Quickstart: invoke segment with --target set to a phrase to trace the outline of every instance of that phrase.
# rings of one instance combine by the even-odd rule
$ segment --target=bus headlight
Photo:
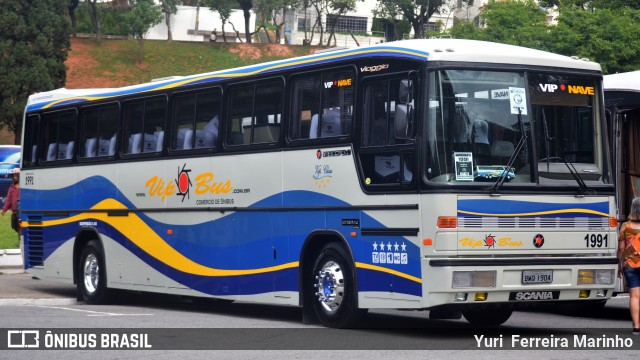
[[[578,278],[577,285],[612,285],[615,281],[613,269],[580,269],[578,272]]]
[[[496,287],[496,271],[454,271],[452,281],[452,288],[456,289],[457,288],[484,287]]]

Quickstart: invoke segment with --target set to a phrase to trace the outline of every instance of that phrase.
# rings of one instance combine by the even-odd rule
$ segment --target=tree
[[[64,86],[66,79],[66,67],[64,63],[70,46],[69,39],[70,28],[67,20],[68,10],[66,2],[55,0],[3,0],[0,9],[0,126],[7,126],[14,134],[14,140],[17,145],[20,140],[22,117],[28,96],[38,92],[47,91]]]
[[[227,42],[225,26],[229,21],[233,7],[237,3],[233,0],[204,0],[204,2],[211,10],[216,12],[219,14],[222,24],[222,34],[225,45]]]
[[[356,6],[356,0],[331,0],[328,7],[334,11],[330,15],[327,11],[327,25],[330,29],[330,33],[329,37],[327,41],[327,46],[330,46],[333,37],[335,43],[335,29],[339,19],[342,16],[347,12],[355,10]],[[331,25],[328,24],[331,20]]]
[[[97,3],[98,0],[86,0],[89,8],[89,12],[91,20],[92,23],[94,28],[94,32],[98,41],[102,40],[101,39],[101,31],[102,33],[100,19],[98,10]]]
[[[546,19],[546,12],[538,6],[534,0],[508,0],[504,1],[490,0],[485,6],[484,10],[480,15],[482,23],[487,26],[481,31],[482,37],[484,40],[539,49],[545,49],[545,42],[549,28]]]
[[[379,2],[374,12],[377,16],[394,23],[399,17],[406,19],[410,22],[414,32],[414,38],[424,38],[424,26],[428,21],[440,8],[446,1],[444,0],[387,0]]]
[[[251,15],[250,11],[253,7],[253,0],[237,0],[237,2],[242,10],[243,11],[245,27],[245,39],[247,43],[251,43],[250,21]]]
[[[167,41],[172,41],[171,25],[170,22],[171,14],[177,14],[177,5],[183,1],[181,0],[160,0],[160,5],[163,12],[165,16],[165,21],[167,26],[168,36]]]
[[[292,8],[297,8],[301,2],[300,0],[254,0],[254,11],[256,14],[256,18],[257,27],[254,33],[257,33],[260,29],[264,29],[266,35],[269,42],[272,42],[267,31],[267,26],[270,22],[276,29],[276,37],[275,42],[279,43],[281,36],[281,31],[285,22],[286,10]]]
[[[160,7],[154,4],[153,0],[130,0],[131,7],[131,11],[127,13],[125,18],[129,29],[129,34],[133,36],[138,42],[138,53],[137,62],[142,63],[144,56],[144,41],[146,34],[150,28],[161,22],[163,16]]]
[[[76,31],[77,21],[75,14],[75,11],[79,4],[79,0],[69,0],[68,9],[69,16],[70,18],[73,37],[76,37],[77,35]]]
[[[584,10],[580,7],[570,7],[562,5],[560,9],[557,26],[551,29],[548,44],[549,50],[555,52],[569,56],[573,55],[600,63],[604,73],[610,73],[631,71],[640,68],[640,18],[640,10],[635,10],[629,7],[616,9],[601,8]]]

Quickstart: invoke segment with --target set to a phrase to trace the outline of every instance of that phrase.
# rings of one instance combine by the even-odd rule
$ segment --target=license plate
[[[548,283],[552,283],[553,279],[553,270],[526,270],[522,272],[522,284],[535,284]]]

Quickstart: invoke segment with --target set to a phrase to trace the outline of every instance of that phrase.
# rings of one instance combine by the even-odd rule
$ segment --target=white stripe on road
[[[28,306],[32,306],[44,308],[56,309],[73,311],[80,312],[84,312],[90,314],[87,316],[150,316],[154,314],[140,314],[122,313],[118,313],[104,312],[88,310],[63,307],[57,306],[35,305],[26,305]]]

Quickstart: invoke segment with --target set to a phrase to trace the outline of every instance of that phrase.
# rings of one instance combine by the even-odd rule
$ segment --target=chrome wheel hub
[[[329,261],[323,265],[315,277],[316,281],[315,285],[316,291],[315,295],[325,311],[332,313],[337,311],[343,301],[344,293],[344,277],[339,264],[333,261]]]
[[[89,293],[93,293],[97,290],[99,279],[99,269],[97,257],[93,254],[89,254],[86,258],[84,262],[83,271],[83,280],[85,288]]]

